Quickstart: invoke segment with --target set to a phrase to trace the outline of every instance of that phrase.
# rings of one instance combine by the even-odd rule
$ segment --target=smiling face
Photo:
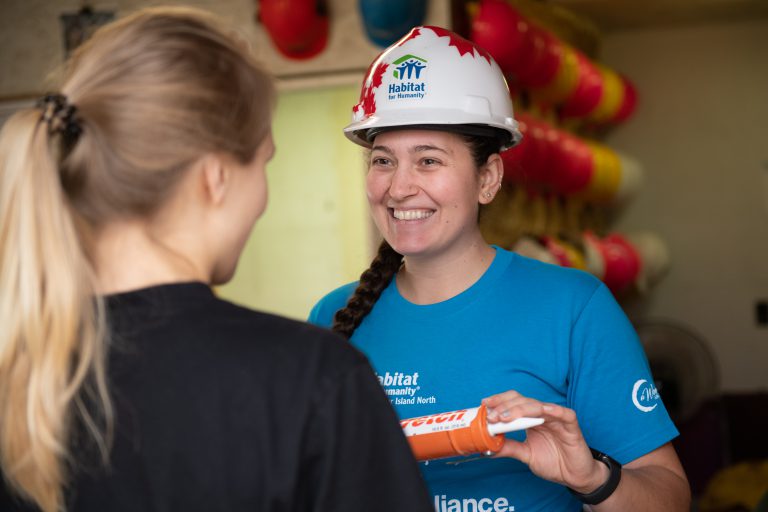
[[[460,136],[449,132],[422,130],[398,130],[381,133],[375,138],[371,152],[366,183],[367,193],[373,219],[382,235],[395,250],[407,257],[437,256],[462,251],[466,246],[482,239],[477,222],[479,204],[490,201],[484,194],[493,188],[495,177],[485,168],[478,169],[467,144]]]

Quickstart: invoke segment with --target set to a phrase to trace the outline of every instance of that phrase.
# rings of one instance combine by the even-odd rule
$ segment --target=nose
[[[418,186],[416,182],[416,178],[411,168],[404,166],[398,166],[392,174],[389,189],[389,194],[392,199],[397,200],[402,200],[417,194],[418,192]]]

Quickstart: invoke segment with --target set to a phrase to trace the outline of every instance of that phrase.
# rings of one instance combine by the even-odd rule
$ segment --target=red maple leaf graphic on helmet
[[[366,77],[366,83],[361,91],[360,102],[352,108],[354,112],[358,112],[361,107],[366,118],[376,112],[375,91],[382,83],[384,74],[389,64],[380,61],[376,66],[372,73],[369,71],[366,76],[370,77],[370,83],[367,83],[369,81]],[[371,68],[375,62],[371,64]]]
[[[420,35],[420,27],[416,28],[415,28],[400,40],[397,44],[397,46],[401,46],[402,45],[408,41],[417,37]]]
[[[450,31],[440,27],[430,26],[426,26],[439,37],[449,37],[450,39],[449,46],[455,46],[459,52],[460,56],[468,53],[474,57],[474,50],[475,50],[490,63],[492,58],[488,52],[470,41],[465,39]]]
[[[379,87],[382,83],[384,74],[389,65],[388,63],[380,62],[377,66],[375,70],[372,75],[371,82],[371,87],[375,88]]]

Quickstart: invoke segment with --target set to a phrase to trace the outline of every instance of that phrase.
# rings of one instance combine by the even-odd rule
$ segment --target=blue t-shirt
[[[512,389],[537,400],[559,404],[575,410],[587,443],[625,464],[663,445],[678,434],[655,389],[645,354],[628,319],[607,288],[596,278],[584,272],[539,262],[496,247],[496,256],[485,274],[470,288],[449,300],[429,305],[415,305],[401,296],[393,279],[350,340],[369,357],[382,385],[401,419],[479,406],[482,398]],[[560,485],[537,478],[521,462],[507,458],[494,459],[469,457],[419,463],[434,498],[436,512],[501,511],[580,511],[582,506]],[[351,283],[328,294],[312,310],[309,321],[319,325],[330,326],[335,312],[343,307],[358,283]],[[517,432],[508,435],[522,440],[525,433]]]

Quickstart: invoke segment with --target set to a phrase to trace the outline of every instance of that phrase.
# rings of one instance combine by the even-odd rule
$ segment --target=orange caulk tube
[[[510,422],[488,423],[486,407],[482,406],[420,417],[405,419],[400,422],[416,459],[420,461],[478,453],[492,454],[500,450],[504,442],[504,433],[525,429],[542,424],[545,421],[541,418],[519,418]]]

